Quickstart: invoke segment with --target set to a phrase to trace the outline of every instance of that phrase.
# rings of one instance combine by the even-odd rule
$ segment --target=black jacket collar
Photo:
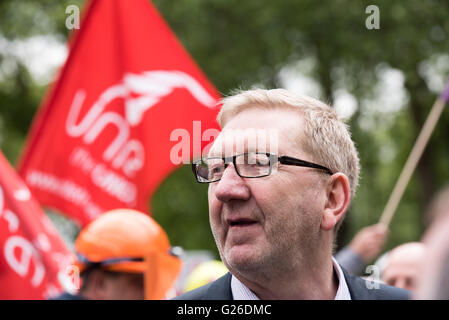
[[[343,272],[352,300],[402,300],[410,298],[410,293],[409,291],[381,284],[374,286],[372,282],[350,274],[342,267]],[[232,300],[231,282],[232,274],[228,273],[211,284],[206,292],[206,296],[204,298],[208,300]]]

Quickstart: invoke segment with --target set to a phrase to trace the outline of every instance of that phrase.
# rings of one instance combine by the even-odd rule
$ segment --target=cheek
[[[222,216],[222,209],[223,205],[222,202],[217,199],[213,193],[209,190],[208,198],[209,212],[209,221],[211,229],[211,230],[216,241],[222,241],[222,239],[223,227],[221,222]]]
[[[312,201],[319,196],[310,190],[303,190],[298,187],[298,184],[288,183],[279,188],[270,188],[271,192],[266,193],[258,199],[258,203],[263,211],[267,220],[266,227],[267,234],[271,234],[280,241],[303,241],[319,231],[321,221],[319,201]]]
[[[258,179],[254,179],[248,182],[248,186],[251,191],[252,198],[248,204],[248,208],[252,208],[249,210],[254,210],[259,213],[259,218],[263,219],[266,228],[271,228],[273,224],[278,224],[284,214],[289,214],[287,213],[294,209],[294,197],[291,192],[292,189],[287,185],[283,184],[277,177],[267,177],[265,180],[264,178]]]
[[[295,210],[300,196],[296,191],[297,190],[297,186],[289,181],[285,181],[276,179],[275,183],[268,183],[254,186],[253,191],[254,198],[255,198],[257,203],[266,214],[274,215],[278,215],[283,212]]]
[[[298,177],[295,179],[285,179],[281,188],[279,188],[279,198],[286,200],[281,203],[287,210],[293,210],[294,213],[304,215],[304,214],[319,215],[324,207],[324,197],[325,191],[322,179],[317,175],[314,176],[304,175],[304,178]]]
[[[209,219],[210,218],[211,223],[217,221],[215,220],[220,219],[222,203],[216,198],[213,189],[209,188],[208,195]]]

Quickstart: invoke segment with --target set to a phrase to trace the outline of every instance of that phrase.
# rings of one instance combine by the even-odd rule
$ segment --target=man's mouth
[[[250,219],[243,218],[239,219],[228,219],[227,223],[231,228],[240,227],[248,227],[256,224],[257,222],[257,221]]]

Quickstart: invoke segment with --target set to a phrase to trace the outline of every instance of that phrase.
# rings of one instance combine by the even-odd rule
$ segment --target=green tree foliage
[[[339,239],[340,244],[347,243],[358,229],[366,225],[377,222],[414,142],[435,99],[437,88],[431,85],[425,66],[433,66],[439,76],[449,76],[448,62],[443,63],[445,54],[449,58],[449,5],[447,1],[396,0],[366,1],[336,0],[316,1],[312,0],[254,1],[220,0],[182,0],[172,1],[154,0],[153,2],[183,44],[221,93],[226,95],[236,88],[248,88],[254,85],[269,87],[281,86],[280,71],[287,66],[295,67],[297,61],[313,61],[307,75],[319,84],[322,99],[333,102],[339,89],[344,89],[356,98],[357,108],[348,121],[359,151],[362,167],[360,186],[352,205]],[[208,226],[207,187],[195,183],[189,167],[185,166],[173,173],[160,187],[151,201],[154,217],[166,228],[173,243],[189,249],[214,249],[214,243]],[[433,195],[449,179],[449,147],[449,116],[446,109],[393,220],[388,248],[407,241],[418,240],[424,228],[422,218],[427,204]],[[15,161],[22,146],[24,138],[44,91],[44,86],[34,83],[25,67],[18,62],[15,71],[0,79],[0,146],[10,160]],[[82,1],[18,1],[4,0],[0,5],[0,36],[10,40],[45,34],[67,38],[65,7],[69,4],[81,4]],[[379,86],[385,81],[381,75],[384,69],[397,70],[403,76],[405,97],[399,110],[384,110],[383,102],[375,99],[379,96]],[[365,10],[368,5],[377,5],[380,11],[380,29],[369,30],[364,26],[368,15]],[[4,59],[12,59],[0,53],[0,75]]]
[[[0,93],[0,148],[11,161],[15,162],[22,147],[24,138],[31,124],[34,115],[44,94],[45,85],[35,82],[30,75],[28,69],[19,58],[18,52],[12,53],[7,50],[8,46],[15,42],[28,39],[33,36],[50,35],[65,41],[69,33],[65,26],[65,9],[69,4],[82,5],[82,0],[72,0],[56,1],[52,0],[32,1],[20,1],[2,0],[0,4]]]

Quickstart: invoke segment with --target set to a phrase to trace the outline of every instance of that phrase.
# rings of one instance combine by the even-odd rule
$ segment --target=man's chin
[[[237,271],[248,271],[252,270],[261,266],[261,259],[258,250],[254,246],[248,245],[235,245],[231,248],[225,251],[225,257],[227,263],[228,263],[230,268],[234,269]]]

